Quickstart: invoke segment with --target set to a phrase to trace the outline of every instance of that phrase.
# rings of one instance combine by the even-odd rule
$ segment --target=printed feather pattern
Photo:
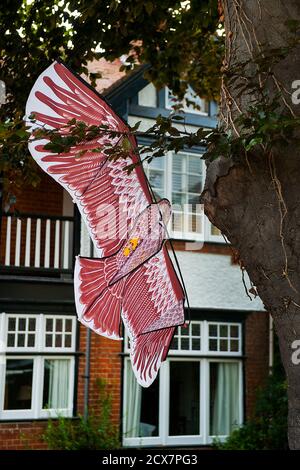
[[[164,243],[167,237],[166,226],[171,214],[170,203],[166,200],[154,202],[137,151],[137,144],[126,123],[118,116],[104,99],[79,77],[60,62],[55,62],[39,76],[30,93],[26,108],[26,119],[30,134],[29,150],[40,167],[64,188],[76,203],[97,251],[98,258],[76,257],[74,276],[74,286],[76,307],[79,320],[97,333],[112,339],[120,339],[120,324],[122,319],[130,339],[132,367],[138,381],[143,386],[150,386],[157,375],[161,362],[166,359],[175,328],[184,322],[184,294]],[[109,132],[100,134],[92,141],[84,141],[61,153],[52,153],[44,147],[50,140],[34,138],[34,130],[42,128],[55,129],[62,135],[68,135],[69,122],[74,119],[87,125],[106,126]],[[109,160],[104,151],[107,145],[113,146],[120,143],[125,133],[133,148],[125,159]],[[129,174],[126,170],[127,166],[137,164]],[[28,117],[34,115],[34,122]]]

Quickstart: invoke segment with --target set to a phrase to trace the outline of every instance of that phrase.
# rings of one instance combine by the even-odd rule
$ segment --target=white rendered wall
[[[187,290],[191,308],[209,308],[256,311],[263,311],[264,309],[262,302],[258,297],[251,301],[246,294],[242,280],[242,272],[239,266],[231,263],[231,257],[224,255],[178,251],[176,253]],[[245,272],[245,282],[249,289],[251,286],[248,276]]]

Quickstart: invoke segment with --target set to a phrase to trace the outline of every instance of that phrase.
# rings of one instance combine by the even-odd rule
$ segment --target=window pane
[[[230,343],[230,351],[233,352],[238,352],[239,350],[239,341],[237,340],[231,340]]]
[[[182,174],[174,173],[172,175],[172,188],[174,192],[181,191],[183,191],[182,176]]]
[[[210,339],[209,342],[209,350],[212,351],[217,351],[218,349],[217,339]]]
[[[181,340],[181,349],[184,350],[189,350],[190,347],[189,342],[189,338],[186,338],[182,337]]]
[[[188,172],[191,173],[199,173],[200,175],[202,168],[202,160],[197,156],[189,156],[188,161]]]
[[[47,319],[46,322],[46,331],[52,331],[53,329],[53,319]]]
[[[199,426],[199,415],[200,411],[199,407],[200,379],[200,366],[199,362],[178,361],[170,361],[170,403],[169,434],[170,436],[181,435],[197,435],[200,433]]]
[[[223,351],[228,351],[228,340],[223,340],[222,338],[220,341],[220,351],[225,352]]]
[[[233,337],[238,338],[239,334],[238,326],[234,325],[230,327],[230,336]]]
[[[35,335],[33,334],[29,334],[28,337],[28,342],[27,346],[30,347],[34,347],[35,345]]]
[[[157,188],[162,189],[164,184],[163,172],[152,170],[151,169],[149,176],[149,181],[152,187]]]
[[[61,332],[62,330],[62,319],[56,319],[56,331],[57,331]]]
[[[15,331],[16,327],[16,318],[9,318],[8,325],[8,330],[11,331]]]
[[[184,207],[183,207],[186,202],[186,198],[185,194],[181,193],[177,193],[173,192],[172,195],[172,204],[175,204],[180,206],[181,207],[172,208],[175,210],[184,210]]]
[[[68,408],[69,382],[69,374],[70,360],[66,359],[57,359],[53,360],[49,359],[50,360],[45,360],[44,373],[43,405],[43,408],[56,409],[56,410]]]
[[[217,236],[221,236],[221,232],[218,228],[211,224],[211,235]]]
[[[173,171],[182,173],[181,172],[183,171],[183,162],[185,158],[186,157],[180,154],[176,154],[174,155],[173,156],[172,167]]]
[[[180,328],[180,334],[184,336],[188,336],[190,333],[190,328],[189,326],[185,327],[183,326],[181,327]]]
[[[195,212],[197,208],[197,212],[200,212],[201,208],[200,201],[200,195],[199,193],[197,194],[188,194],[188,204],[190,204],[191,205],[190,210],[193,212]],[[200,207],[197,207],[198,206]]]
[[[70,346],[71,348],[72,342],[72,336],[70,335],[65,335],[65,342],[64,346],[69,348]]]
[[[200,350],[201,348],[201,346],[200,339],[197,339],[193,338],[192,341],[192,349],[195,350]]]
[[[173,337],[173,339],[171,343],[170,349],[174,349],[177,350],[178,348],[178,339],[177,337]]]
[[[26,327],[26,319],[24,318],[19,318],[18,327],[19,331],[25,331]]]
[[[55,337],[55,347],[62,347],[62,335],[60,334],[56,334]]]
[[[31,409],[32,386],[33,370],[33,359],[23,359],[19,360],[15,359],[7,359],[6,366],[6,376],[5,389],[4,410],[16,410],[25,409],[23,410]]]
[[[15,334],[8,334],[7,341],[7,347],[14,347],[15,341]]]
[[[228,335],[228,326],[226,325],[220,325],[220,336],[223,337],[227,337]]]
[[[45,346],[48,347],[52,347],[52,334],[46,334],[46,339],[45,344],[46,342]]]
[[[195,336],[200,336],[200,324],[198,323],[193,324],[192,322],[192,335]]]
[[[29,331],[35,331],[36,327],[36,319],[32,318],[30,318],[29,321]]]
[[[165,197],[164,190],[162,189],[157,189],[152,187],[152,188],[156,201],[158,201],[163,198]]]
[[[20,347],[24,347],[25,345],[25,334],[18,334],[17,341],[17,346]]]
[[[239,373],[239,363],[220,363],[210,362],[210,435],[219,436],[226,436],[230,434],[234,428],[238,426],[240,422],[239,404],[240,400]]]
[[[217,325],[209,325],[209,336],[214,337],[218,336],[217,327]]]
[[[142,388],[137,382],[128,360],[126,365],[127,377],[127,402],[125,403],[124,412],[126,420],[125,437],[141,437],[158,436],[159,426],[159,377],[147,388]]]
[[[72,320],[68,319],[65,322],[65,331],[67,332],[71,332],[72,330]]]
[[[202,230],[202,217],[195,214],[188,216],[188,230],[191,232],[195,232],[200,233]]]
[[[168,89],[167,92],[167,108],[171,108],[172,107],[178,102],[176,97],[173,95],[172,91]]]
[[[164,157],[158,157],[156,158],[155,158],[151,161],[150,166],[149,164],[151,170],[154,169],[158,169],[163,170],[164,168]]]
[[[203,99],[196,95],[196,94],[191,86],[188,86],[187,93],[186,91],[185,98],[185,107],[188,111],[197,113],[199,112],[203,113],[207,113],[208,109],[207,102]]]
[[[200,176],[190,175],[188,177],[188,191],[191,193],[200,193],[202,190],[202,184]]]
[[[157,105],[157,91],[155,87],[152,83],[149,83],[148,85],[138,92],[138,103],[140,106],[153,107],[155,108]]]
[[[174,213],[173,211],[172,218],[172,226],[174,231],[178,231],[179,232],[183,231],[183,222],[184,224],[183,214],[181,213]]]

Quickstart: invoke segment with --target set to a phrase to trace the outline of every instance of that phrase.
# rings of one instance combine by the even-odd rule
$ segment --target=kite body
[[[79,320],[97,333],[112,339],[121,339],[120,324],[122,319],[130,339],[130,351],[132,366],[138,382],[143,386],[149,386],[156,377],[160,365],[166,358],[176,326],[184,324],[184,293],[164,244],[167,235],[165,227],[171,215],[170,203],[165,198],[158,202],[153,201],[146,178],[141,165],[137,165],[131,173],[126,172],[128,165],[139,163],[136,140],[129,132],[128,126],[111,108],[106,101],[62,63],[55,62],[38,77],[27,100],[26,117],[32,136],[29,142],[29,149],[33,157],[42,168],[67,190],[77,205],[97,251],[99,258],[86,258],[78,256],[75,263],[74,284],[76,307]],[[67,135],[69,122],[74,119],[88,125],[105,125],[115,136],[101,134],[96,140],[83,142],[62,153],[52,153],[46,150],[47,138],[38,140],[34,138],[34,130],[40,128],[55,129],[63,135]],[[113,161],[108,158],[104,151],[106,144],[117,145],[125,133],[133,148],[126,158]],[[28,119],[34,114],[34,123]]]

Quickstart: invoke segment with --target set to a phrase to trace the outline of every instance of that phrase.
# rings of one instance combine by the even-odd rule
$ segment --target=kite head
[[[160,219],[162,220],[164,225],[167,226],[171,216],[172,212],[171,205],[168,199],[163,199],[158,202],[158,206],[160,215]]]

